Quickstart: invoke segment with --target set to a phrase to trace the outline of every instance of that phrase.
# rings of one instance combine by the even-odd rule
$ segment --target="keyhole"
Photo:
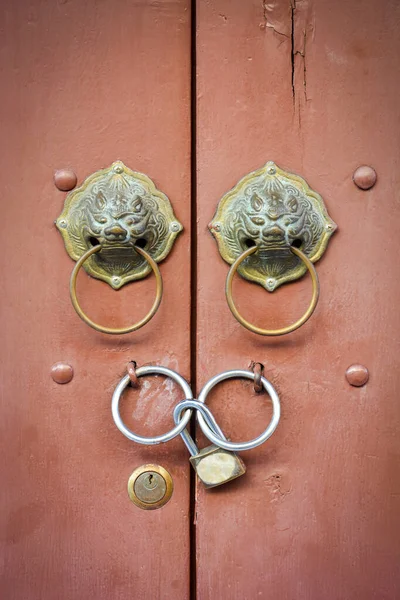
[[[155,473],[150,472],[146,474],[144,479],[143,482],[144,487],[148,490],[154,490],[159,486],[160,480],[159,475]]]

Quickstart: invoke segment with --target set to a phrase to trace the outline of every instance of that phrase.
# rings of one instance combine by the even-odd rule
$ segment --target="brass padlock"
[[[218,486],[228,482],[242,475],[247,471],[243,460],[236,453],[222,449],[214,444],[203,449],[199,450],[186,428],[180,434],[191,455],[190,461],[200,479],[206,488],[210,488]],[[176,406],[174,412],[174,419],[177,426],[180,421],[180,416],[185,408],[195,408],[203,414],[204,418],[211,429],[224,440],[227,440],[222,431],[216,422],[212,414],[204,404],[194,400],[186,400]]]

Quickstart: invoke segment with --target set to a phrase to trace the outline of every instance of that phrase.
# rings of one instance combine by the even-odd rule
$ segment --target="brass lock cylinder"
[[[128,481],[128,494],[132,502],[137,506],[145,510],[153,510],[164,506],[171,498],[173,491],[173,481],[171,475],[166,469],[159,465],[151,464],[147,464],[138,468],[133,472]]]

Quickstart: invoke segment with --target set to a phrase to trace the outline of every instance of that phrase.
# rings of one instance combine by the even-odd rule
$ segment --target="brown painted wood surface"
[[[147,598],[187,599],[189,582],[189,467],[187,453],[179,439],[162,447],[140,447],[125,439],[112,422],[110,406],[112,392],[130,359],[172,367],[189,379],[190,235],[190,6],[186,0],[153,2],[25,0],[2,4],[0,57],[2,86],[0,115],[2,124],[1,189],[2,224],[1,415],[2,477],[0,498],[1,596],[5,600],[69,600]],[[53,172],[61,168],[73,168],[80,182],[95,170],[109,166],[116,158],[149,175],[169,197],[185,229],[167,260],[160,265],[166,289],[156,317],[138,333],[117,338],[95,332],[78,319],[69,300],[68,283],[73,264],[53,223],[61,211],[65,195],[54,187]],[[78,283],[79,298],[90,316],[103,324],[124,325],[144,315],[151,305],[155,289],[154,277],[127,286],[118,292],[82,273]],[[171,425],[170,409],[183,395],[163,379],[148,379],[140,394],[130,393],[127,422],[144,434],[166,431]],[[139,465],[154,461],[169,468],[176,484],[173,499],[162,510],[142,512],[129,501],[126,488],[129,475]],[[74,379],[66,385],[55,384],[50,375],[52,364],[63,360],[74,366]],[[137,401],[136,419],[128,418]]]
[[[399,86],[398,72],[400,8],[398,2],[306,0],[272,2],[205,0],[198,2],[197,23],[198,257],[197,367],[199,388],[213,375],[225,369],[246,368],[252,359],[265,363],[266,373],[281,394],[282,419],[276,434],[262,447],[242,455],[248,467],[248,474],[227,486],[208,492],[198,485],[196,510],[197,588],[199,600],[274,598],[281,600],[392,600],[400,595],[398,561],[400,549],[399,402],[398,340],[400,328],[398,304],[399,158]],[[228,269],[207,229],[219,198],[246,174],[269,160],[304,177],[325,199],[329,212],[339,227],[318,267],[322,296],[314,316],[302,329],[284,338],[266,340],[243,329],[231,316],[224,297],[224,283]],[[237,277],[234,294],[244,315],[263,327],[287,324],[302,314],[310,299],[310,279],[282,287],[272,294]],[[231,382],[215,390],[209,402],[227,436],[241,441],[260,433],[271,412],[265,397],[253,394],[249,382]],[[369,191],[360,191],[352,181],[352,172],[363,163],[375,167],[379,182]],[[349,387],[344,374],[351,363],[361,363],[370,370],[370,382],[363,388]]]
[[[195,530],[198,600],[267,598],[321,600],[392,600],[400,595],[398,568],[399,543],[398,406],[398,228],[399,118],[398,105],[399,5],[393,0],[379,3],[314,0],[275,2],[200,0],[197,4],[197,153],[198,203],[197,387],[219,371],[261,361],[282,398],[282,419],[276,434],[262,447],[242,455],[249,470],[242,479],[210,492],[197,485]],[[167,365],[190,377],[190,23],[188,1],[166,2],[58,2],[25,0],[2,6],[0,62],[3,86],[0,108],[3,135],[1,193],[3,213],[2,244],[1,444],[3,461],[0,515],[1,596],[9,600],[189,598],[189,458],[180,440],[152,448],[134,446],[115,429],[110,412],[111,393],[130,359]],[[79,181],[118,158],[149,175],[168,196],[185,228],[168,260],[160,265],[166,288],[161,308],[150,324],[135,334],[112,339],[89,329],[74,313],[67,292],[72,263],[53,224],[66,196],[54,187],[53,171],[72,167]],[[321,194],[339,227],[318,267],[322,296],[314,317],[300,330],[285,338],[267,340],[244,330],[231,316],[223,294],[227,270],[207,229],[219,198],[241,177],[270,159],[303,177]],[[77,291],[84,307],[99,322],[118,326],[144,314],[152,301],[155,281],[150,278],[116,291],[81,274]],[[243,314],[263,326],[279,326],[294,320],[307,305],[311,289],[308,278],[270,294],[238,277],[233,290]],[[225,432],[234,439],[247,439],[260,432],[271,412],[265,397],[254,394],[249,383],[236,381],[219,386],[209,401]],[[163,380],[153,378],[124,404],[124,418],[141,433],[160,433],[170,425],[170,409],[182,394]],[[169,468],[176,484],[172,501],[160,511],[143,513],[127,500],[126,481],[134,468],[151,460]],[[379,181],[370,191],[359,190],[352,181],[352,172],[363,163],[375,167]],[[365,364],[371,375],[366,387],[350,387],[344,376],[348,365]],[[74,379],[60,386],[51,379],[51,366],[62,360],[74,366]]]

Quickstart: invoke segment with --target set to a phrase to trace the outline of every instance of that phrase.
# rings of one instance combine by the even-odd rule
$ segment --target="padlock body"
[[[246,470],[244,463],[236,453],[230,452],[213,445],[211,445],[199,451],[197,455],[190,457],[190,461],[200,479],[206,488],[211,488],[223,484],[244,474]]]

